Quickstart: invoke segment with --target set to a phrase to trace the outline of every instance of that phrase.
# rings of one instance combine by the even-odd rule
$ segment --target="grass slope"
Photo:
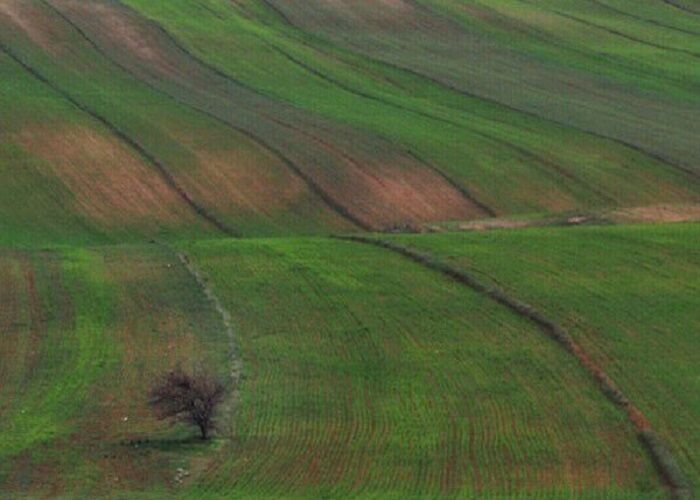
[[[4,103],[2,168],[13,193],[32,193],[31,182],[10,174],[14,165],[25,163],[55,185],[36,194],[38,207],[58,205],[56,233],[98,242],[93,233],[127,240],[130,234],[196,236],[216,229],[192,212],[206,213],[215,224],[245,236],[322,233],[360,227],[382,229],[398,225],[503,214],[698,201],[700,188],[693,174],[696,142],[686,138],[697,122],[692,99],[675,86],[666,66],[637,67],[626,79],[612,70],[627,67],[617,58],[583,70],[591,58],[585,37],[577,41],[587,55],[572,59],[562,45],[525,30],[508,39],[472,8],[454,15],[455,4],[439,2],[426,8],[410,6],[398,13],[362,2],[347,8],[325,2],[312,16],[306,4],[239,2],[221,0],[157,2],[77,2],[73,0],[6,0],[0,8]],[[26,227],[17,194],[5,198],[6,225]],[[48,140],[41,100],[60,101],[48,108],[62,107]],[[516,92],[492,83],[530,75],[535,80]],[[693,52],[693,36],[680,31],[674,46]],[[646,74],[668,88],[632,88]],[[478,85],[507,93],[506,99],[462,86]],[[23,94],[28,71],[46,81],[25,85],[36,90]],[[577,122],[592,114],[599,117],[602,129]],[[528,20],[534,6],[511,10]],[[612,132],[636,133],[634,140],[616,137]],[[551,107],[571,115],[551,118]],[[50,228],[36,233],[58,240]],[[673,149],[658,151],[653,146],[659,141]],[[27,67],[21,68],[7,56],[8,51]],[[335,36],[318,27],[336,25]],[[492,51],[498,64],[485,64]],[[37,214],[39,228],[47,218]]]
[[[570,213],[624,214],[630,206],[654,216],[662,203],[695,210],[700,199],[698,163],[700,10],[692,0],[629,2],[622,0],[344,0],[0,0],[0,496],[7,497],[324,497],[660,497],[668,493],[625,416],[612,405],[577,362],[533,325],[483,296],[386,250],[317,235],[411,226],[456,228],[460,221],[513,214],[515,220],[558,220]],[[433,253],[456,267],[464,266],[538,308],[568,329],[651,421],[696,487],[700,487],[700,448],[697,351],[700,225],[551,228],[482,233],[397,236],[396,241]],[[232,318],[243,374],[239,407],[221,412],[222,430],[210,444],[192,441],[188,430],[156,422],[145,405],[146,384],[169,367],[201,361],[223,375],[231,372],[227,331],[197,279],[157,239],[187,252]],[[478,224],[509,224],[503,217]]]
[[[324,2],[274,2],[297,27],[292,29],[270,10],[261,9],[259,2],[240,2],[233,9],[230,2],[211,0],[196,4],[180,1],[165,3],[128,0],[129,4],[165,28],[198,57],[248,85],[294,105],[404,145],[440,167],[477,195],[486,205],[501,213],[635,203],[666,197],[663,187],[647,185],[649,177],[664,178],[662,186],[673,186],[674,169],[636,151],[566,125],[560,127],[548,120],[510,109],[512,103],[469,97],[432,79],[436,65],[446,61],[477,72],[490,65],[467,60],[456,52],[465,45],[465,34],[450,28],[458,43],[443,40],[446,21],[436,17],[426,26],[390,8],[360,1],[360,7]],[[402,58],[431,68],[417,74],[412,65],[383,60],[398,52]],[[567,92],[588,84],[587,74],[569,75]],[[556,78],[555,68],[541,67],[537,76],[541,80]],[[468,51],[478,57],[486,42],[476,39]],[[686,126],[697,121],[689,117],[676,128],[687,136]],[[490,74],[489,88],[502,88],[500,81]],[[377,50],[366,50],[357,44],[377,42]],[[459,74],[460,81],[474,82],[474,77]],[[568,110],[578,97],[573,95],[565,105]],[[524,71],[514,63],[513,71],[522,77]],[[454,48],[448,53],[440,52],[445,43]],[[313,29],[320,26],[332,33],[319,33]],[[683,158],[692,164],[692,154]],[[429,46],[417,46],[416,39]],[[264,58],[269,64],[255,64]],[[518,97],[522,92],[509,92]]]
[[[0,313],[0,362],[3,377],[0,389],[0,491],[3,496],[95,496],[123,492],[167,495],[177,466],[194,467],[208,449],[189,442],[187,429],[166,430],[168,426],[155,422],[146,405],[148,380],[180,361],[186,367],[197,361],[226,373],[226,340],[220,332],[220,318],[211,309],[195,283],[170,252],[153,246],[31,252],[3,251],[0,257],[3,297]]]
[[[502,308],[439,275],[382,250],[345,242],[313,239],[200,242],[185,246],[190,257],[209,278],[212,288],[233,316],[244,375],[241,403],[236,416],[236,437],[186,491],[193,496],[292,497],[485,495],[568,496],[578,492],[609,497],[661,494],[653,470],[624,417],[611,406],[576,363],[540,332]]]
[[[546,315],[566,327],[650,420],[653,426],[670,445],[675,456],[686,474],[696,486],[700,483],[699,456],[700,434],[696,425],[700,410],[697,387],[700,374],[697,367],[698,347],[696,331],[700,325],[698,284],[700,275],[700,256],[696,244],[700,235],[700,224],[680,224],[664,226],[636,226],[514,230],[472,234],[449,234],[396,238],[400,242],[428,251],[458,267],[463,266],[534,306]]]

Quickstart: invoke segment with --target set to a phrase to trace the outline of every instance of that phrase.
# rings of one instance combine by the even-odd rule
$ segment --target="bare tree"
[[[205,372],[190,375],[180,368],[176,369],[166,374],[152,386],[150,393],[150,405],[154,408],[157,418],[161,420],[170,419],[195,425],[199,428],[202,439],[207,439],[211,430],[215,428],[214,416],[217,406],[224,400],[224,386],[213,376]]]

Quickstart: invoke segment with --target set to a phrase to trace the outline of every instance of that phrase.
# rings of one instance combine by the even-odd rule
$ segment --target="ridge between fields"
[[[230,430],[230,437],[233,438],[235,430],[234,413],[240,395],[239,384],[241,379],[242,369],[241,361],[237,354],[235,330],[234,331],[231,315],[222,303],[196,265],[193,263],[185,252],[177,251],[166,245],[167,248],[175,254],[185,269],[196,282],[206,297],[208,301],[220,316],[223,324],[228,343],[229,377],[232,385],[231,390],[231,400],[228,407]]]
[[[138,74],[112,57],[75,22],[64,12],[47,0],[39,0],[72,28],[101,56],[108,62],[127,74],[152,91],[180,105],[199,113],[236,132],[241,134],[279,160],[288,170],[305,184],[311,193],[315,195],[334,213],[362,230],[369,231],[373,229],[369,223],[356,216],[330,194],[309,174],[280,150],[260,136],[221,117],[170,92],[165,90],[138,76]],[[190,52],[160,25],[149,19],[143,18],[154,29],[186,57],[214,75],[231,83],[263,97],[268,97],[256,89],[224,73],[217,68],[200,59]],[[131,8],[117,0],[118,7],[133,12]]]
[[[693,498],[693,492],[690,484],[665,442],[652,428],[651,424],[645,416],[626,396],[609,376],[570,335],[566,330],[542,314],[527,303],[510,296],[503,290],[484,283],[467,272],[455,268],[428,255],[407,247],[381,239],[362,236],[333,236],[337,239],[376,246],[391,251],[439,273],[486,296],[508,309],[513,313],[533,323],[544,333],[555,341],[570,354],[574,356],[586,371],[596,382],[607,399],[624,411],[655,466],[663,483],[668,487],[672,499],[689,500]]]
[[[75,99],[66,91],[46,77],[35,68],[21,58],[2,42],[0,42],[0,52],[4,53],[31,75],[55,92],[76,108],[104,126],[111,133],[136,153],[149,164],[153,166],[168,186],[200,217],[226,235],[237,238],[241,236],[238,231],[229,226],[219,219],[206,208],[193,199],[185,189],[180,185],[167,167],[135,139],[128,135],[112,122],[102,115]]]

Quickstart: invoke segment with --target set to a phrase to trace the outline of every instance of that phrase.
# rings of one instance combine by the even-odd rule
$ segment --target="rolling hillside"
[[[496,2],[492,8],[472,3],[456,11],[458,3],[303,2],[145,1],[4,0],[0,6],[3,118],[3,169],[12,193],[29,192],[37,199],[36,214],[15,214],[16,200],[3,196],[2,226],[47,224],[41,210],[50,210],[54,225],[24,238],[104,240],[143,234],[200,234],[212,231],[247,236],[317,233],[353,229],[383,229],[438,220],[478,218],[486,215],[699,201],[694,128],[699,112],[692,61],[696,39],[683,13],[660,5],[667,22],[646,23],[642,13],[623,14],[587,5],[588,16],[603,16],[615,33],[598,37],[585,22],[569,19],[575,14],[552,12],[545,3]],[[667,33],[674,45],[665,49],[627,40]],[[559,15],[565,29],[551,33],[539,26]],[[10,174],[19,161],[31,166],[28,180]],[[87,180],[80,163],[101,166]],[[85,189],[95,184],[114,186],[110,191]],[[663,62],[631,65],[637,59]],[[31,182],[45,176],[38,190]],[[669,51],[663,58],[645,54]]]
[[[693,0],[61,0],[0,0],[0,497],[6,498],[505,498],[691,498],[700,487],[699,312],[700,245],[700,4]],[[157,421],[147,406],[148,387],[157,376],[177,366],[207,366],[225,382],[227,395],[213,440],[201,443],[188,427]]]
[[[642,226],[543,230],[537,229],[474,235],[458,234],[425,236],[417,238],[402,237],[398,240],[443,258],[452,265],[469,271],[530,303],[567,328],[631,398],[672,445],[676,456],[695,484],[700,483],[699,455],[700,449],[700,430],[695,423],[700,415],[700,401],[694,388],[699,381],[697,338],[699,323],[700,225]]]

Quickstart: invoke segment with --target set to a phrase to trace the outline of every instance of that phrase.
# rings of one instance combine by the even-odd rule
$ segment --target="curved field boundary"
[[[21,58],[8,47],[0,42],[0,51],[6,54],[35,78],[43,83],[79,110],[88,115],[106,128],[115,136],[137,153],[144,160],[155,168],[170,188],[174,190],[181,199],[200,217],[225,234],[232,237],[240,237],[239,232],[226,224],[190,196],[187,192],[177,181],[168,168],[142,146],[139,142],[128,135],[105,117],[72,97],[69,93],[44,76],[35,68]]]
[[[588,0],[593,4],[605,9],[623,16],[666,29],[680,32],[691,35],[700,35],[700,32],[669,25],[656,20],[633,14],[633,13],[614,7],[603,2],[603,0]]]
[[[415,69],[364,53],[361,55],[369,61],[418,78],[459,95],[489,103],[502,109],[517,113],[596,138],[603,141],[607,141],[635,152],[662,164],[671,169],[689,176],[695,181],[700,180],[700,173],[691,167],[674,160],[659,152],[655,151],[635,142],[631,142],[618,136],[599,132],[588,127],[565,122],[559,119],[537,113],[500,100],[470,91]],[[267,0],[262,2],[270,11],[276,13],[290,28],[304,32],[277,7]],[[557,44],[563,48],[575,52],[585,54],[571,47]],[[336,44],[324,39],[323,43],[338,48]],[[678,6],[663,0],[670,5]],[[548,43],[554,43],[548,39]]]
[[[338,239],[372,245],[392,251],[440,273],[451,279],[487,296],[493,300],[509,309],[515,314],[529,320],[576,358],[588,373],[595,380],[606,397],[625,412],[657,468],[662,480],[669,488],[672,498],[679,499],[689,499],[693,497],[691,486],[667,446],[658,434],[652,429],[651,424],[644,415],[622,392],[615,383],[595,361],[590,358],[588,354],[563,328],[547,318],[528,304],[510,296],[500,289],[487,285],[466,272],[454,268],[427,255],[406,247],[381,239],[359,236],[337,236]]]
[[[700,15],[700,12],[690,8],[671,0],[662,0],[665,4],[670,6],[678,10],[694,15]]]
[[[223,118],[155,86],[139,78],[137,74],[107,54],[90,36],[62,11],[47,0],[41,0],[43,4],[47,6],[69,25],[103,58],[153,91],[169,99],[178,104],[193,110],[242,135],[274,156],[293,174],[297,177],[306,185],[310,192],[314,194],[334,212],[360,229],[371,232],[372,227],[357,217],[349,210],[323,189],[320,184],[280,150],[259,136],[244,128],[237,126]],[[152,27],[186,57],[218,77],[264,98],[270,98],[265,94],[226,74],[198,58],[184,47],[160,25],[151,20],[147,20],[148,24]],[[133,10],[121,2],[117,2],[120,7],[130,11]],[[236,237],[242,236],[237,232],[229,235]]]
[[[418,109],[393,102],[388,99],[357,90],[322,72],[310,66],[279,47],[268,42],[264,42],[272,50],[317,78],[327,82],[352,95],[428,119],[459,128],[488,141],[492,141],[532,161],[534,166],[548,175],[558,175],[580,185],[605,201],[614,205],[617,201],[612,197],[605,194],[591,185],[586,183],[573,173],[568,171],[551,161],[531,151],[512,142],[469,126],[460,122]],[[474,204],[488,215],[495,216],[495,210],[475,198],[467,188],[436,166],[422,159],[410,149],[406,149],[405,153],[441,177],[453,187],[469,202]],[[433,84],[437,84],[437,80],[422,75],[409,69],[399,67],[364,55],[369,61],[386,66],[394,70],[401,70],[406,72],[414,78],[424,79]],[[283,17],[291,27],[298,29],[273,5],[269,2],[262,2]],[[313,51],[319,51],[318,47],[313,46],[302,40],[295,40]],[[476,99],[483,99],[479,97],[466,95]],[[500,123],[508,123],[501,120],[495,120]],[[456,91],[452,87],[449,91]],[[420,5],[411,3],[417,7]],[[510,110],[516,112],[515,108]]]
[[[615,205],[616,200],[550,160],[517,144],[469,126],[464,123],[393,102],[390,100],[355,89],[310,66],[276,45],[263,41],[267,47],[314,76],[335,86],[349,94],[409,113],[462,129],[485,140],[493,142],[533,162],[533,166],[549,176],[560,176],[590,192],[607,203]],[[183,105],[196,110],[226,126],[244,135],[277,157],[335,212],[364,231],[374,231],[374,227],[359,218],[325,191],[314,179],[278,149],[257,135],[201,108],[148,83],[143,82],[150,88],[166,96]],[[186,57],[224,80],[248,90],[261,97],[275,99],[275,97],[252,87],[202,59],[191,52],[165,28],[156,21],[146,18],[147,23],[151,26]],[[497,215],[496,210],[473,196],[469,189],[438,167],[423,160],[412,150],[402,146],[403,152],[409,157],[419,162],[454,187],[465,200],[491,216]],[[44,0],[40,0],[51,8],[79,32],[102,56],[138,80],[144,82],[139,77],[109,56],[81,29],[69,18],[55,6]],[[444,83],[415,71],[364,55],[368,60],[440,86],[445,87]],[[446,87],[451,91],[455,91],[468,97],[483,100],[484,98],[461,91],[453,87]],[[118,5],[126,10],[139,15],[129,6],[118,0]],[[281,11],[269,2],[262,2],[267,6],[282,16]],[[281,126],[294,129],[291,125],[267,117]],[[303,41],[296,41],[315,51],[319,49]],[[526,113],[515,108],[509,108],[511,112]],[[492,104],[502,107],[507,105],[493,101]],[[285,18],[290,26],[298,30],[289,20]],[[557,125],[571,128],[570,124]]]
[[[700,54],[688,50],[671,47],[646,40],[627,34],[615,29],[610,28],[564,12],[556,9],[552,9],[548,11],[557,15],[593,28],[598,29],[633,42],[637,43],[658,49],[673,52],[685,54],[695,58],[700,58]],[[520,0],[524,3],[537,7],[537,4],[527,0]]]
[[[174,252],[179,260],[188,272],[195,280],[212,306],[221,317],[222,322],[228,342],[228,354],[230,369],[229,375],[231,382],[231,400],[228,405],[230,429],[231,430],[230,437],[234,437],[234,420],[233,416],[240,393],[239,388],[239,383],[241,379],[242,368],[240,359],[237,355],[235,331],[233,327],[231,315],[214,292],[198,269],[184,252]],[[173,251],[170,247],[166,247],[170,250]]]

